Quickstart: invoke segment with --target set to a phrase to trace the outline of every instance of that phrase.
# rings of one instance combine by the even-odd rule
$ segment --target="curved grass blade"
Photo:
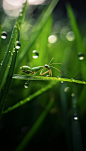
[[[6,82],[4,86],[0,95],[0,115],[1,115],[6,101],[7,96],[10,86],[12,78],[13,73],[16,60],[17,55],[17,51],[19,50],[15,49],[15,53],[14,51],[11,64],[9,71]]]
[[[78,27],[75,16],[74,15],[73,11],[70,4],[68,3],[66,6],[70,20],[72,28],[72,29],[74,32],[76,40],[77,52],[77,59],[78,57],[78,53],[82,53],[86,56],[85,46],[84,46],[82,38],[80,33]],[[83,78],[86,80],[86,59],[85,59],[81,61],[80,59],[80,62],[82,73]]]
[[[29,131],[25,137],[21,142],[18,147],[17,147],[15,151],[23,151],[29,143],[38,130],[40,126],[43,122],[47,115],[47,114],[51,108],[53,104],[54,101],[52,97],[51,99],[47,105],[46,108],[41,114],[35,123],[32,127],[30,131]]]
[[[67,145],[67,150],[72,151],[72,146],[71,139],[70,128],[70,124],[68,116],[68,112],[67,99],[66,92],[65,94],[64,90],[66,86],[66,83],[63,83],[61,86],[60,91],[61,103],[63,115],[63,122],[65,134]]]
[[[45,80],[52,81],[63,82],[67,81],[65,82],[72,82],[82,84],[86,84],[86,81],[84,81],[76,80],[72,78],[70,79],[58,77],[52,77],[38,76],[32,76],[24,75],[14,74],[12,78],[14,79],[27,80]]]
[[[8,108],[7,110],[3,111],[3,114],[7,113],[21,106],[30,101],[34,98],[43,93],[44,92],[45,92],[49,89],[53,87],[56,83],[57,82],[55,82],[48,84],[48,85],[40,90],[39,90],[30,96],[23,100],[22,100],[13,106]]]
[[[70,132],[72,132],[72,136],[73,148],[74,151],[83,151],[83,146],[82,137],[80,123],[79,118],[78,107],[78,103],[77,105],[78,98],[77,93],[78,95],[77,90],[77,89],[76,85],[73,86],[73,90],[75,94],[74,98],[73,96],[72,99],[72,114],[71,123],[71,127],[72,131]]]
[[[27,0],[22,9],[22,12],[20,13],[18,18],[17,19],[16,23],[15,23],[13,31],[8,45],[5,55],[3,60],[3,64],[1,65],[0,72],[0,92],[6,80],[7,75],[9,70],[9,68],[11,61],[13,53],[14,47],[18,34],[18,30],[17,29],[21,27],[22,21],[23,21],[27,6]]]
[[[59,0],[54,0],[52,1],[51,1],[50,5],[44,9],[42,14],[40,16],[37,22],[32,30],[30,36],[29,34],[30,40],[31,41],[29,41],[27,46],[26,47],[24,51],[23,50],[19,56],[16,66],[21,63],[22,60],[25,56],[28,51],[31,47],[38,36],[40,32],[44,26],[47,21],[53,10],[57,4]]]

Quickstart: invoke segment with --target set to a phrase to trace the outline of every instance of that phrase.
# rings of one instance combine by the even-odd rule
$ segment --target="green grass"
[[[80,125],[80,121],[85,114],[86,106],[85,100],[86,86],[86,75],[85,46],[83,42],[83,38],[79,29],[77,22],[70,4],[66,4],[66,6],[69,17],[66,21],[62,20],[64,22],[64,26],[59,22],[60,29],[58,33],[53,24],[53,11],[59,0],[53,0],[41,13],[38,18],[35,25],[33,25],[26,30],[26,25],[30,25],[30,21],[27,14],[27,0],[14,25],[14,27],[11,36],[5,41],[0,39],[1,54],[0,61],[2,61],[0,68],[0,108],[1,120],[5,122],[7,118],[11,126],[13,121],[12,138],[17,138],[17,141],[13,147],[13,150],[18,151],[24,150],[27,146],[33,144],[39,146],[45,141],[50,144],[46,147],[49,149],[51,148],[54,140],[56,139],[57,143],[55,143],[59,145],[62,139],[61,135],[66,138],[65,144],[66,142],[66,149],[72,150],[76,151],[77,149],[74,142],[77,142],[78,148],[82,149],[82,139]],[[58,72],[55,68],[51,68],[53,76],[51,77],[44,76],[40,76],[40,72],[39,70],[35,76],[25,74],[21,76],[22,71],[16,74],[20,69],[21,66],[26,65],[30,66],[31,68],[48,64],[54,56],[52,63],[61,63],[63,65],[51,64],[62,72]],[[66,34],[70,31],[74,31],[75,38],[72,42],[66,39]],[[48,37],[54,33],[58,38],[56,42],[52,44],[48,42]],[[24,136],[17,130],[22,128],[26,124],[29,128],[28,132]],[[36,49],[39,54],[37,60],[32,57],[33,53],[31,52]],[[76,112],[78,117],[80,113],[80,120],[74,121],[73,117]],[[16,41],[20,41],[21,45],[20,50],[16,49]],[[84,54],[84,59],[80,60],[78,55],[80,52]],[[71,133],[70,126],[75,137],[71,142]],[[23,88],[27,80],[29,85],[27,89]],[[8,47],[2,44],[8,42]],[[67,25],[70,19],[71,26]],[[0,35],[3,29],[1,26]],[[2,57],[5,50],[6,50],[4,57]],[[3,126],[2,131],[7,127]],[[23,39],[26,35],[27,39]],[[77,132],[79,136],[77,140]],[[66,32],[61,32],[61,29]],[[12,148],[8,149],[12,151]],[[44,147],[46,144],[44,142]],[[40,134],[41,138],[39,139]],[[57,139],[57,135],[59,139]]]

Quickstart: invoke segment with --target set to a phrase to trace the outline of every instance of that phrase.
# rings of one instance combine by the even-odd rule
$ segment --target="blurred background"
[[[52,11],[47,20],[46,19],[46,11],[48,6],[52,4],[52,0],[28,0],[29,5],[28,6],[25,18],[21,27],[20,34],[20,39],[21,47],[19,50],[15,67],[14,74],[18,73],[22,74],[22,72],[19,72],[21,66],[26,65],[31,67],[44,66],[45,64],[49,64],[50,60],[54,57],[51,63],[62,63],[62,65],[57,64],[53,64],[53,66],[61,71],[60,72],[53,68],[51,68],[52,70],[53,77],[58,77],[73,79],[82,80],[86,81],[86,67],[85,69],[86,61],[85,55],[86,51],[86,7],[85,9],[86,3],[85,1],[66,1],[59,0]],[[86,87],[85,85],[65,82],[60,82],[55,84],[51,88],[39,95],[38,95],[25,104],[8,113],[2,115],[0,123],[1,150],[9,149],[9,151],[14,151],[21,142],[30,131],[34,124],[42,113],[46,108],[49,101],[53,100],[54,102],[51,108],[45,117],[39,128],[35,131],[33,136],[24,149],[25,151],[30,150],[42,150],[49,151],[57,149],[62,150],[64,149],[70,151],[74,150],[80,151],[85,150],[86,146],[85,140],[86,130],[85,132],[86,122],[85,120],[86,116],[86,98],[85,100]],[[10,39],[11,33],[17,17],[20,12],[22,8],[22,4],[25,0],[0,0],[0,30],[1,34],[0,47],[0,63],[2,63],[3,57]],[[37,81],[33,80],[28,82],[28,86],[25,85],[25,80],[16,79],[12,79],[11,87],[6,101],[5,110],[28,97],[31,96],[36,92],[44,88],[51,83],[48,81]],[[76,21],[75,23],[69,12],[68,2],[70,3]],[[39,70],[36,75],[40,74]],[[43,21],[45,23],[43,26]]]

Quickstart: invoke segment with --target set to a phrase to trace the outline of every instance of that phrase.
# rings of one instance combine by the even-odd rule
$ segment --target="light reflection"
[[[28,0],[30,6],[31,5],[37,5],[42,4],[46,1],[44,0]]]
[[[68,92],[70,88],[71,87],[67,87],[63,90],[66,92]]]
[[[48,38],[48,42],[51,43],[55,43],[58,39],[58,37],[54,35],[50,35]]]
[[[75,35],[73,31],[69,31],[66,35],[66,39],[69,41],[73,41],[75,39]]]
[[[3,8],[5,12],[8,16],[15,17],[17,17],[19,14],[20,10],[22,7],[23,0],[18,0],[20,1],[16,0],[3,0]]]

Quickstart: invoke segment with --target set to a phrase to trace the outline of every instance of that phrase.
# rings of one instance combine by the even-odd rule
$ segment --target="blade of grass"
[[[64,93],[65,86],[66,88],[66,83],[62,83],[61,86],[60,94],[61,96],[61,101],[63,116],[63,122],[65,134],[67,144],[67,148],[69,151],[73,151],[72,150],[71,138],[70,127],[68,116],[68,112],[67,109],[68,111],[67,106],[67,99],[65,91]]]
[[[63,82],[64,81],[77,83],[82,84],[86,84],[86,82],[84,81],[76,80],[72,78],[70,79],[58,77],[52,77],[38,76],[32,76],[24,75],[14,74],[12,78],[14,79],[27,80],[47,80],[52,81]]]
[[[23,151],[25,148],[29,143],[35,134],[38,130],[40,126],[43,122],[47,115],[47,114],[51,108],[53,104],[54,101],[53,98],[52,98],[47,105],[46,108],[41,114],[35,123],[32,127],[30,131],[29,131],[25,137],[19,145],[15,150],[16,151]]]
[[[75,36],[77,43],[77,52],[81,52],[85,53],[85,49],[82,39],[80,32],[78,28],[78,27],[75,16],[74,15],[73,11],[70,4],[68,2],[66,6],[70,20],[72,28],[75,34]]]
[[[82,38],[77,25],[76,19],[74,15],[73,11],[70,4],[68,2],[66,6],[67,9],[71,24],[73,30],[75,35],[76,40],[77,52],[77,59],[78,57],[78,53],[80,52],[84,54],[86,56],[85,46],[84,46]],[[80,60],[81,69],[83,78],[86,80],[86,60],[85,62],[86,59],[82,60],[83,61]]]
[[[17,30],[19,25],[19,29],[21,26],[22,21],[23,21],[27,6],[27,0],[22,9],[22,11],[19,15],[19,17],[18,17],[16,22],[14,26],[14,28],[12,32],[11,38],[10,39],[9,44],[7,48],[6,52],[4,56],[3,62],[0,68],[0,92],[5,82],[9,69],[9,68],[11,61],[13,53],[15,43],[18,35],[18,31]]]
[[[29,40],[28,44],[24,50],[24,51],[21,52],[18,59],[16,66],[16,69],[21,62],[23,58],[24,58],[28,51],[31,47],[38,36],[40,32],[44,26],[45,24],[52,12],[59,0],[53,0],[53,2],[52,0],[50,4],[47,8],[47,10],[45,7],[45,9],[41,15],[40,16],[38,20],[31,33],[31,35],[29,35],[30,39],[30,42]]]
[[[0,115],[1,115],[6,101],[7,96],[10,86],[11,82],[14,69],[16,59],[17,55],[17,51],[19,50],[15,49],[15,52],[13,54],[12,61],[9,71],[6,82],[3,89],[2,90],[0,97]]]
[[[72,114],[71,123],[72,127],[71,125],[72,131],[71,129],[72,135],[73,149],[75,151],[83,151],[82,138],[80,125],[78,113],[77,104],[77,99],[78,101],[77,94],[77,88],[75,84],[74,83],[73,89],[75,90],[73,90],[75,94],[74,98],[73,96],[72,99]]]
[[[53,82],[49,84],[45,87],[40,90],[39,90],[30,96],[23,100],[22,100],[13,106],[8,108],[7,110],[3,111],[3,114],[7,113],[21,106],[30,101],[34,98],[43,93],[44,92],[45,92],[49,89],[53,87],[56,83],[57,82]]]

